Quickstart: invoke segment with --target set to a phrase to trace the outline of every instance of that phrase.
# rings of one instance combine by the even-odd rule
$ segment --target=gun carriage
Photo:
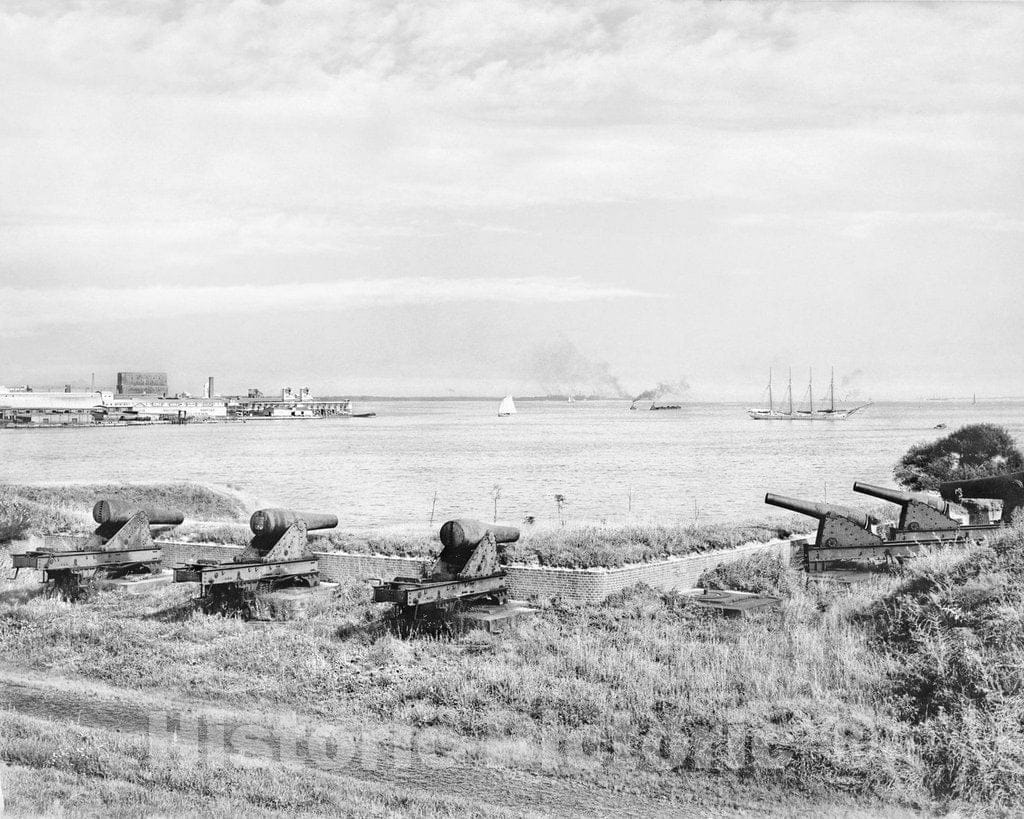
[[[989,525],[973,525],[964,520],[964,515],[951,504],[926,492],[909,492],[857,481],[853,485],[853,491],[897,505],[900,509],[899,518],[894,526],[890,526],[888,536],[891,541],[962,541],[997,527]]]
[[[179,511],[154,507],[139,507],[119,499],[101,499],[93,506],[93,517],[98,526],[92,534],[84,537],[54,536],[44,537],[44,549],[12,555],[15,577],[22,567],[43,572],[43,580],[55,594],[69,600],[79,600],[90,596],[96,579],[121,577],[136,573],[150,573],[159,570],[162,554],[152,535],[154,531],[170,528],[183,522],[185,516]]]
[[[200,586],[200,604],[206,611],[241,615],[250,618],[258,617],[262,613],[258,595],[288,587],[312,587],[319,583],[319,565],[309,546],[308,531],[335,528],[338,524],[338,517],[332,514],[309,513],[274,508],[255,511],[249,521],[253,536],[247,547],[231,561],[223,563],[208,561],[175,566],[174,582],[198,582]]]
[[[442,619],[468,604],[486,602],[504,605],[508,599],[506,575],[500,564],[499,546],[517,541],[521,533],[515,527],[484,523],[469,519],[447,521],[440,529],[440,537],[443,547],[438,559],[423,578],[397,577],[390,581],[376,584],[373,589],[373,602],[394,604],[393,614],[401,629],[407,630],[418,621]]]
[[[937,538],[923,537],[919,539],[893,540],[879,532],[880,522],[864,512],[840,505],[812,502],[775,494],[769,492],[765,497],[765,503],[809,516],[819,521],[814,545],[808,544],[805,550],[805,567],[810,572],[824,571],[837,563],[877,560],[892,561],[914,556],[920,553],[923,547],[941,543]]]

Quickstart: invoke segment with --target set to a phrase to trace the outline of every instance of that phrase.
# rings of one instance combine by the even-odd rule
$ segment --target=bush
[[[990,547],[980,548],[936,566],[927,562],[911,569],[911,576],[896,591],[876,604],[871,613],[879,650],[895,659],[890,677],[898,716],[914,726],[914,738],[930,768],[929,783],[936,796],[1018,805],[1024,802],[1024,615],[1024,527],[1012,529]]]
[[[913,491],[936,490],[941,482],[976,478],[1024,469],[1024,457],[1009,432],[1000,426],[989,424],[967,425],[935,442],[913,445],[894,468],[894,477],[899,484]]]
[[[802,574],[776,555],[764,554],[757,554],[720,565],[706,572],[699,578],[697,585],[704,589],[732,590],[789,597],[802,586]]]

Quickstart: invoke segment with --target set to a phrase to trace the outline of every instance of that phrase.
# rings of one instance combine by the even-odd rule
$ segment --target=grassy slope
[[[100,497],[120,497],[138,504],[173,507],[185,512],[187,522],[166,535],[174,539],[246,545],[252,536],[245,519],[250,511],[238,495],[227,489],[191,483],[164,484],[48,486],[0,485],[0,544],[21,537],[51,533],[83,533],[95,527],[90,518],[93,502]],[[580,525],[549,529],[524,528],[521,540],[504,548],[506,562],[573,568],[612,567],[725,548],[752,541],[767,541],[806,528],[806,520],[796,518],[779,522],[736,525],[668,525],[650,524]],[[441,547],[438,537],[391,533],[357,534],[341,530],[313,534],[314,548],[368,554],[426,557],[438,555]]]
[[[180,589],[169,588],[148,599],[104,594],[95,604],[75,607],[42,599],[0,610],[0,654],[25,658],[18,665],[50,674],[170,692],[174,696],[252,710],[292,709],[306,717],[367,725],[393,724],[434,730],[457,741],[520,749],[511,756],[526,759],[542,743],[564,747],[574,777],[617,786],[635,782],[668,783],[694,772],[719,775],[739,787],[783,786],[807,795],[903,802],[923,799],[919,760],[909,742],[907,727],[880,705],[890,665],[869,648],[867,633],[850,622],[849,612],[867,606],[866,590],[823,612],[819,599],[800,590],[779,615],[745,621],[725,621],[649,590],[638,590],[595,608],[545,610],[504,639],[475,633],[462,641],[400,640],[386,633],[364,587],[346,586],[332,608],[309,621],[260,628],[187,611]],[[750,747],[786,761],[779,767],[751,762]]]
[[[169,507],[181,510],[188,518],[200,520],[239,520],[247,514],[244,502],[237,494],[225,488],[216,488],[194,483],[171,483],[167,484],[102,484],[47,486],[0,484],[0,543],[27,536],[55,533],[84,533],[95,527],[91,517],[92,506],[98,498],[121,498],[142,505]]]

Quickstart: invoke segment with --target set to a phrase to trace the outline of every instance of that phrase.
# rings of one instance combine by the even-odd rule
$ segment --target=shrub
[[[802,586],[802,574],[776,555],[764,554],[757,554],[720,565],[706,572],[699,578],[697,585],[704,589],[733,590],[781,596],[791,596],[795,590]]]
[[[1024,457],[1009,432],[1000,426],[989,424],[967,425],[934,442],[913,445],[894,468],[894,477],[899,484],[911,490],[936,490],[941,482],[988,476],[1024,468]]]
[[[1016,527],[992,544],[936,564],[924,561],[896,591],[873,606],[871,616],[880,651],[895,659],[890,677],[898,716],[915,727],[914,737],[930,767],[929,784],[937,796],[1016,805],[1024,801],[1024,618],[1024,528]]]

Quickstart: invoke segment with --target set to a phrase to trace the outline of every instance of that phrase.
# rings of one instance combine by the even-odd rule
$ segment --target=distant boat
[[[765,409],[748,409],[748,414],[754,420],[805,420],[812,421],[825,420],[829,421],[844,420],[860,410],[870,405],[870,402],[850,409],[836,409],[834,397],[834,368],[830,379],[829,398],[829,407],[815,411],[813,399],[813,385],[810,376],[807,390],[808,402],[808,409],[794,409],[792,391],[792,379],[791,370],[787,391],[787,402],[785,410],[775,410],[772,389],[772,374],[770,370],[768,387],[769,407]]]
[[[510,393],[502,400],[498,410],[498,416],[501,417],[513,415],[517,412],[515,404],[512,396]]]

